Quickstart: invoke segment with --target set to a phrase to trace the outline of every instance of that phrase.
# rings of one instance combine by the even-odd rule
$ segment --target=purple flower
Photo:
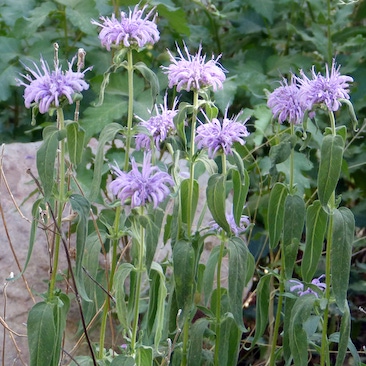
[[[172,63],[167,67],[162,67],[165,72],[168,76],[169,84],[169,88],[176,86],[178,92],[182,90],[190,91],[193,90],[200,90],[208,87],[212,87],[214,91],[221,89],[226,78],[223,67],[218,62],[220,55],[215,60],[213,56],[210,60],[206,62],[206,55],[201,56],[202,47],[200,44],[197,54],[194,56],[190,55],[186,45],[184,43],[184,49],[187,57],[186,59],[177,45],[177,49],[180,57],[175,58],[168,49],[168,52]]]
[[[173,120],[176,115],[179,112],[175,109],[178,101],[174,99],[172,110],[168,109],[167,102],[167,95],[165,95],[164,100],[164,104],[155,105],[155,109],[156,115],[151,117],[147,121],[141,120],[140,125],[146,128],[151,136],[155,145],[158,151],[160,150],[160,146],[162,142],[166,139],[168,135],[176,130]],[[143,148],[147,150],[151,150],[151,139],[147,134],[139,133],[135,139],[136,145],[136,149],[139,150]]]
[[[142,9],[138,9],[139,5],[136,5],[131,13],[129,9],[129,16],[125,12],[121,12],[121,19],[118,21],[113,13],[111,18],[101,16],[100,19],[102,23],[92,20],[92,24],[100,26],[102,28],[99,34],[99,39],[101,40],[101,44],[109,51],[113,45],[118,47],[121,43],[125,47],[135,47],[142,48],[148,44],[154,44],[159,40],[160,34],[155,21],[157,16],[156,12],[151,21],[150,19],[155,11],[154,7],[143,19],[143,14],[148,5],[145,5]]]
[[[236,224],[235,219],[232,213],[226,213],[226,219],[230,227],[231,231],[235,236],[239,236],[241,234],[245,232],[250,224],[250,221],[248,216],[244,215],[241,216],[239,226]],[[220,230],[221,228],[215,221],[211,221],[209,224],[212,230]]]
[[[163,201],[170,192],[169,187],[175,184],[168,173],[160,171],[156,166],[151,166],[151,153],[145,154],[141,171],[138,168],[135,160],[131,158],[132,169],[128,172],[123,172],[116,166],[112,166],[111,168],[116,177],[109,185],[110,190],[116,197],[120,199],[123,205],[129,197],[131,200],[131,208],[143,206],[152,201],[154,208],[157,208],[159,203]]]
[[[280,86],[273,91],[270,95],[267,102],[268,107],[271,108],[273,114],[275,118],[278,118],[278,122],[283,124],[284,120],[294,124],[301,124],[303,120],[305,110],[305,106],[301,103],[300,96],[300,90],[299,86],[296,82],[296,77],[292,74],[290,85],[284,77]]]
[[[242,123],[236,121],[240,114],[231,119],[227,118],[227,108],[222,123],[217,118],[213,118],[212,121],[208,121],[208,123],[198,126],[196,140],[198,149],[208,148],[208,156],[213,159],[219,150],[223,151],[225,155],[232,154],[232,148],[234,142],[238,142],[242,145],[246,144],[243,138],[249,136],[249,133],[245,125],[246,120]]]
[[[47,62],[42,58],[40,59],[41,65],[41,71],[35,62],[33,63],[35,70],[25,66],[26,71],[30,73],[25,75],[21,74],[21,75],[29,84],[21,80],[17,79],[17,84],[25,86],[24,97],[25,101],[25,105],[28,109],[33,102],[37,103],[41,113],[45,113],[52,107],[58,108],[62,99],[67,99],[70,105],[73,103],[73,95],[89,88],[88,84],[84,79],[84,73],[92,68],[88,68],[81,72],[74,72],[72,69],[75,57],[68,63],[69,69],[65,72],[62,71],[61,67],[56,64],[55,69],[51,71]]]
[[[329,111],[337,111],[341,105],[340,99],[349,99],[349,83],[353,82],[353,78],[345,75],[341,75],[339,71],[340,66],[336,67],[335,59],[333,60],[330,72],[327,64],[326,67],[326,75],[324,76],[315,72],[315,67],[313,66],[311,71],[312,79],[309,79],[302,70],[300,72],[301,78],[297,78],[300,85],[300,98],[302,102],[309,111],[313,108],[314,104],[325,104]]]
[[[307,294],[312,294],[318,297],[318,293],[313,290],[309,287],[305,288],[304,284],[297,280],[289,280],[289,282],[295,284],[291,286],[290,286],[289,290],[292,292],[296,292],[299,296],[303,296]],[[321,276],[312,280],[311,283],[319,288],[319,290],[324,291],[326,288],[326,284],[320,281],[325,277],[325,275],[321,275]]]

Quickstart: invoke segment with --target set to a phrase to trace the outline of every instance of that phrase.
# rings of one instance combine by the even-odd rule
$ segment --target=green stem
[[[138,258],[137,273],[136,284],[134,304],[134,314],[132,331],[131,344],[131,348],[132,354],[137,353],[135,352],[137,337],[138,326],[139,318],[139,307],[141,287],[142,278],[142,274],[144,271],[145,247],[145,243],[144,239],[145,231],[142,225],[140,225],[140,232],[139,249]],[[144,212],[144,207],[141,207],[141,216]]]
[[[198,92],[194,90],[193,99],[193,109],[191,125],[191,138],[190,142],[191,144],[189,157],[190,169],[190,177],[188,197],[188,201],[187,224],[187,229],[188,235],[191,235],[191,231],[193,218],[192,205],[194,185],[194,170],[195,164],[194,160],[195,150],[195,142],[196,124],[198,109]]]
[[[321,351],[321,358],[320,365],[324,366],[326,362],[326,358],[329,354],[327,333],[328,327],[329,305],[330,298],[331,276],[331,254],[333,238],[333,211],[335,207],[335,192],[333,192],[331,197],[329,201],[330,213],[329,218],[327,238],[326,249],[326,257],[325,280],[326,287],[325,291],[325,295],[326,303],[324,311],[323,324],[322,334]]]
[[[117,250],[119,239],[119,234],[118,236],[119,229],[119,225],[121,210],[121,206],[116,207],[116,213],[114,223],[114,229],[112,245],[112,253],[111,268],[109,276],[107,279],[108,283],[108,293],[111,293],[113,285],[116,268],[118,259],[117,256]],[[103,304],[103,311],[102,316],[100,333],[99,350],[99,359],[102,359],[104,354],[104,350],[105,336],[108,316],[110,308],[110,296],[107,296]]]
[[[293,193],[294,183],[294,148],[291,149],[290,158],[290,168],[289,187],[289,191],[291,195]],[[294,136],[294,124],[291,124],[291,136]]]
[[[272,342],[270,356],[270,360],[269,365],[271,366],[275,366],[275,355],[276,349],[279,330],[281,319],[281,314],[283,302],[283,295],[285,291],[284,280],[284,259],[283,255],[281,255],[281,259],[280,280],[279,295],[276,314],[274,327],[273,332]],[[283,244],[281,244],[281,253],[283,253]]]
[[[221,275],[222,263],[226,241],[226,237],[224,233],[222,233],[220,248],[217,266],[217,270],[216,279],[217,283],[216,294],[216,322],[215,331],[216,335],[215,342],[214,361],[214,365],[219,366],[220,341],[221,323]],[[222,173],[225,177],[226,175],[227,166],[226,161],[226,156],[224,151],[221,156],[222,164]]]
[[[131,140],[132,136],[131,133],[132,129],[133,113],[134,93],[133,76],[134,72],[133,59],[132,49],[129,49],[127,53],[127,58],[128,64],[127,68],[128,74],[128,93],[129,97],[128,102],[127,128],[126,142],[125,153],[125,161],[124,170],[127,171],[129,164],[129,157],[131,144]]]
[[[63,139],[59,142],[58,163],[58,198],[56,203],[57,211],[57,224],[60,229],[62,225],[62,217],[64,205],[65,195],[65,140]],[[61,233],[56,233],[55,237],[53,263],[52,271],[49,288],[49,298],[52,299],[54,295],[54,291],[56,282],[56,278],[58,269],[59,255],[61,239]],[[64,116],[62,108],[57,108],[57,123],[59,131],[62,131],[64,128]]]

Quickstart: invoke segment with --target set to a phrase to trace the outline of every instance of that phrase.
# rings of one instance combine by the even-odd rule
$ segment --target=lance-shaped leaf
[[[154,103],[159,92],[159,81],[157,76],[151,69],[147,67],[145,63],[141,62],[137,62],[134,66],[134,68],[140,72],[145,79],[150,85],[151,89],[151,93]]]
[[[78,213],[78,221],[76,235],[76,262],[75,277],[79,293],[82,298],[87,301],[91,301],[86,293],[85,288],[84,273],[82,269],[82,265],[84,254],[85,245],[87,237],[89,210],[90,212],[90,204],[86,198],[82,196],[77,194],[70,195],[70,202],[72,209]]]
[[[344,361],[345,359],[348,346],[350,339],[351,323],[351,319],[350,310],[348,304],[346,304],[342,318],[341,323],[340,331],[339,333],[338,352],[335,366],[340,366],[344,365]]]
[[[349,282],[352,248],[354,237],[355,222],[353,214],[347,207],[341,207],[341,208],[334,210],[333,217],[332,237],[331,258],[332,289],[338,306],[341,311],[344,312],[346,308],[347,291]]]
[[[91,184],[89,199],[92,202],[94,202],[100,191],[100,186],[102,178],[102,167],[103,169],[105,151],[104,151],[106,143],[111,141],[115,138],[116,134],[122,130],[122,125],[115,123],[110,123],[103,129],[100,135],[98,147],[95,159],[94,171],[94,175]]]
[[[174,245],[173,252],[173,261],[174,277],[176,300],[179,309],[182,309],[183,313],[183,317],[187,316],[193,303],[193,299],[195,288],[195,252],[191,243],[184,240],[180,240]]]
[[[130,325],[131,315],[127,308],[125,296],[125,282],[127,278],[131,273],[131,272],[136,270],[132,264],[128,263],[124,263],[119,266],[115,274],[114,284],[113,285],[115,292],[116,305],[117,315],[122,327],[127,330],[130,329]]]
[[[317,269],[323,246],[325,234],[327,226],[327,221],[328,215],[323,209],[320,201],[316,201],[308,207],[306,214],[306,240],[305,249],[301,264],[301,269],[302,277],[305,282],[311,282]]]
[[[37,366],[41,365],[46,366],[52,366],[52,359],[54,354],[54,350],[56,346],[57,335],[56,332],[56,326],[54,320],[54,310],[55,304],[47,302],[39,302],[33,306],[28,315],[27,326],[28,342],[30,354],[30,366]]]
[[[269,306],[270,302],[269,303],[270,295],[270,283],[271,275],[264,275],[260,280],[257,286],[256,312],[256,321],[255,334],[254,338],[252,342],[252,346],[251,348],[255,347],[257,342],[263,334],[265,330],[268,323]]]
[[[344,145],[344,141],[342,137],[338,135],[326,135],[323,140],[321,150],[321,158],[320,163],[317,183],[318,187],[318,195],[322,206],[327,206],[329,200],[337,185],[339,179],[341,168],[343,155]]]
[[[291,317],[289,327],[289,335],[290,347],[293,358],[294,364],[297,366],[308,366],[308,341],[307,334],[303,327],[304,323],[307,321],[310,316],[313,305],[316,300],[315,296],[311,294],[299,297],[296,301],[292,309],[291,313]]]
[[[55,127],[54,129],[50,129],[49,133],[45,134],[44,132],[44,140],[37,152],[37,168],[40,180],[42,184],[44,196],[47,201],[50,197],[54,183],[55,169],[55,161],[58,147],[59,137],[59,130]],[[61,162],[62,164],[65,162]]]
[[[225,203],[226,197],[225,186],[226,176],[219,174],[214,174],[209,178],[207,187],[206,191],[207,203],[209,209],[216,223],[228,233],[232,232],[231,231],[230,226],[227,221],[225,211]]]
[[[236,224],[240,227],[240,220],[246,200],[249,188],[249,176],[247,171],[243,169],[243,176],[236,170],[232,170],[233,190],[233,213]]]
[[[190,179],[186,179],[181,182],[180,194],[181,202],[182,217],[182,221],[187,224],[189,219],[188,216],[188,211],[190,206],[191,210],[190,219],[191,225],[196,211],[199,195],[199,185],[197,181],[195,179],[193,182],[193,189],[192,200],[191,205],[188,204],[190,184]]]
[[[239,328],[245,331],[245,328],[243,322],[242,306],[243,298],[243,291],[248,279],[253,275],[252,254],[250,253],[246,244],[243,240],[238,237],[231,237],[228,242],[229,263],[228,286],[228,294],[231,312]]]
[[[280,183],[276,183],[273,187],[270,194],[268,210],[268,226],[270,246],[272,249],[276,247],[280,239],[283,229],[284,223],[285,201],[288,194],[288,189],[284,184]]]
[[[299,243],[303,232],[305,216],[306,211],[305,204],[303,200],[300,196],[294,195],[287,195],[285,202],[285,210],[284,215],[286,222],[283,229],[283,237],[285,269],[285,274],[286,278],[292,277],[292,274],[297,255]]]
[[[66,128],[67,134],[67,144],[69,157],[72,164],[76,165],[81,162],[84,145],[85,135],[85,130],[81,128],[77,122],[74,122],[67,124]]]

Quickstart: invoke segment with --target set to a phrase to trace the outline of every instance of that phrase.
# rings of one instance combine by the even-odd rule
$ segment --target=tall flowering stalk
[[[133,49],[138,51],[149,45],[153,45],[159,40],[160,34],[156,24],[157,14],[154,7],[145,17],[144,13],[148,6],[146,5],[140,9],[139,4],[127,13],[121,11],[119,21],[114,14],[109,18],[104,16],[100,17],[100,22],[92,20],[92,24],[96,25],[100,27],[99,38],[102,45],[109,51],[113,48],[127,53],[127,63],[126,67],[128,76],[128,104],[126,134],[125,145],[125,157],[124,170],[126,173],[129,169],[129,161],[131,149],[133,117],[134,115],[134,82],[133,82],[135,66],[133,60]],[[114,224],[114,231],[112,263],[108,286],[109,292],[112,289],[117,262],[117,247],[119,240],[119,230],[121,210],[121,206],[116,207],[116,214]],[[104,336],[107,318],[110,307],[109,298],[107,298],[104,306],[100,347],[100,358],[104,351]],[[134,305],[138,308],[138,304]],[[116,65],[117,69],[120,66]]]
[[[354,80],[349,76],[341,75],[340,68],[333,59],[330,69],[327,64],[325,76],[320,73],[316,73],[313,65],[310,79],[301,69],[299,77],[292,75],[290,85],[284,80],[279,87],[268,97],[268,105],[280,123],[287,121],[291,123],[291,135],[294,136],[294,124],[298,124],[307,115],[314,117],[318,107],[328,112],[330,125],[325,132],[321,149],[321,156],[318,177],[318,200],[308,208],[307,220],[312,220],[312,214],[317,210],[319,217],[315,223],[320,227],[312,228],[307,225],[307,235],[317,229],[318,236],[327,226],[326,245],[325,274],[318,279],[312,280],[312,284],[324,291],[325,302],[322,326],[321,351],[321,365],[329,364],[328,316],[332,290],[339,309],[347,315],[349,311],[342,286],[346,285],[344,277],[335,264],[337,253],[343,250],[342,244],[336,243],[336,236],[344,236],[345,245],[351,246],[353,239],[354,221],[353,214],[346,208],[338,208],[335,197],[335,190],[339,177],[344,147],[345,128],[336,129],[334,112],[340,108],[342,101],[349,105],[349,84]],[[312,269],[302,268],[302,273],[307,278],[315,272],[321,251],[314,246],[322,246],[322,242],[312,241],[312,237],[308,237],[303,260],[305,266],[311,266]],[[273,334],[270,364],[275,365],[275,350],[280,320],[285,278],[290,274],[286,267],[288,263],[285,258],[281,263],[280,295]],[[296,285],[290,286],[290,291],[298,290],[300,296],[310,295],[314,297],[299,301],[300,307],[308,301],[316,301],[318,294],[309,288],[305,291],[303,285],[296,280],[289,280]],[[293,148],[290,157],[290,184],[288,190],[289,194],[283,202],[294,207],[301,207],[291,195],[294,191],[293,174],[294,165]],[[346,326],[340,336],[347,340],[349,335]],[[342,254],[350,260],[349,248]],[[281,258],[285,257],[285,248],[281,247]],[[325,277],[325,284],[319,281]],[[315,248],[306,248],[313,245]],[[313,253],[310,257],[308,251]]]
[[[188,236],[192,236],[192,224],[194,219],[193,204],[193,198],[195,177],[196,131],[197,116],[201,103],[199,96],[201,92],[208,88],[212,88],[214,91],[223,87],[223,83],[226,78],[224,70],[218,61],[220,56],[216,59],[212,56],[210,60],[206,61],[206,55],[202,55],[202,49],[201,45],[194,56],[190,54],[186,45],[184,44],[185,55],[177,45],[178,57],[174,57],[172,53],[168,51],[171,63],[166,67],[162,67],[168,78],[170,88],[175,87],[178,92],[182,90],[193,92],[193,101],[192,105],[193,109],[190,127],[190,146],[188,159],[189,161],[189,176],[188,191],[187,214],[187,232]],[[185,317],[183,331],[183,351],[182,366],[187,364],[188,343],[190,320],[189,316]]]

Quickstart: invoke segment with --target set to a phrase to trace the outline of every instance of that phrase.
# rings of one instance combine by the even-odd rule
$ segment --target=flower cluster
[[[230,120],[227,116],[227,108],[222,123],[216,118],[214,118],[206,124],[201,124],[197,129],[197,133],[196,140],[198,149],[204,148],[208,148],[208,156],[213,159],[219,150],[222,150],[225,155],[232,155],[232,147],[235,141],[243,145],[245,144],[245,137],[249,136],[249,133],[245,125],[246,120],[242,123],[237,121],[239,114]]]
[[[172,109],[169,109],[167,103],[167,95],[165,95],[164,100],[164,104],[155,105],[155,109],[156,115],[151,117],[147,121],[141,120],[140,125],[146,128],[150,136],[142,133],[137,134],[135,139],[136,145],[136,149],[139,150],[143,148],[147,150],[151,150],[151,140],[150,135],[152,138],[157,150],[160,150],[160,146],[162,142],[166,139],[169,134],[174,132],[176,128],[175,127],[173,120],[177,113],[176,107],[178,100],[176,99],[174,100]]]
[[[131,157],[131,163],[132,169],[128,172],[121,171],[117,166],[111,166],[112,171],[116,175],[116,179],[109,184],[109,188],[114,195],[124,204],[127,199],[131,199],[131,208],[144,206],[148,203],[153,203],[153,207],[157,208],[159,204],[165,199],[170,192],[169,187],[174,184],[173,180],[168,173],[159,170],[157,166],[151,166],[151,153],[145,153],[141,171],[139,170],[135,160]]]
[[[79,71],[75,72],[72,69],[75,57],[68,64],[68,69],[64,72],[58,64],[55,64],[55,69],[51,71],[47,62],[42,58],[40,59],[41,65],[41,69],[34,62],[34,71],[29,67],[25,66],[26,71],[30,73],[22,76],[27,82],[17,79],[17,84],[25,86],[24,97],[26,107],[30,108],[33,102],[37,103],[40,113],[46,113],[52,106],[57,108],[60,106],[60,102],[65,99],[71,104],[73,103],[73,95],[89,88],[88,84],[84,79],[84,73],[92,68],[86,68],[83,72]]]
[[[294,124],[298,124],[302,122],[305,112],[308,111],[311,117],[314,113],[313,110],[316,105],[323,105],[330,111],[336,111],[340,108],[342,99],[349,100],[349,83],[353,82],[352,77],[345,75],[341,75],[339,71],[340,66],[336,66],[335,60],[332,61],[331,70],[326,64],[326,72],[325,76],[315,72],[315,67],[313,66],[311,72],[311,78],[307,77],[303,70],[300,71],[300,77],[293,75],[289,84],[285,78],[282,82],[281,86],[274,90],[269,96],[267,104],[271,109],[274,116],[281,123],[287,121]]]
[[[269,96],[267,104],[272,110],[274,118],[278,118],[278,122],[282,124],[283,122],[287,121],[294,124],[301,124],[303,120],[305,111],[305,106],[301,102],[299,97],[300,95],[300,89],[297,83],[294,75],[292,75],[290,83],[284,78],[281,83],[281,86],[275,89]]]
[[[146,10],[147,4],[142,9],[138,9],[139,5],[136,5],[132,12],[130,9],[128,16],[125,12],[121,12],[121,20],[117,20],[114,13],[111,18],[102,16],[100,19],[102,23],[92,20],[92,24],[99,26],[102,28],[99,34],[99,38],[102,44],[109,51],[112,46],[118,46],[121,44],[125,47],[135,47],[142,48],[149,44],[154,44],[159,40],[160,34],[155,21],[156,21],[157,13],[154,14],[155,9],[153,9],[143,18],[144,11]]]
[[[194,56],[190,55],[187,47],[184,43],[184,49],[187,57],[186,59],[179,47],[176,48],[180,57],[175,58],[169,50],[168,52],[172,63],[167,67],[162,67],[165,72],[168,76],[169,84],[169,88],[176,86],[177,91],[186,90],[186,91],[199,90],[209,87],[212,87],[214,91],[221,89],[226,78],[224,70],[218,61],[220,56],[214,59],[213,55],[210,60],[206,62],[206,55],[201,55],[202,48],[200,44],[197,54]]]
[[[289,280],[290,284],[294,283],[289,288],[291,292],[296,292],[299,296],[303,296],[307,294],[312,294],[318,297],[318,293],[309,287],[305,288],[304,284],[297,280]],[[321,277],[316,278],[311,281],[312,282],[310,283],[320,289],[318,290],[324,291],[326,288],[326,284],[320,281],[326,276],[324,275],[319,276]]]

